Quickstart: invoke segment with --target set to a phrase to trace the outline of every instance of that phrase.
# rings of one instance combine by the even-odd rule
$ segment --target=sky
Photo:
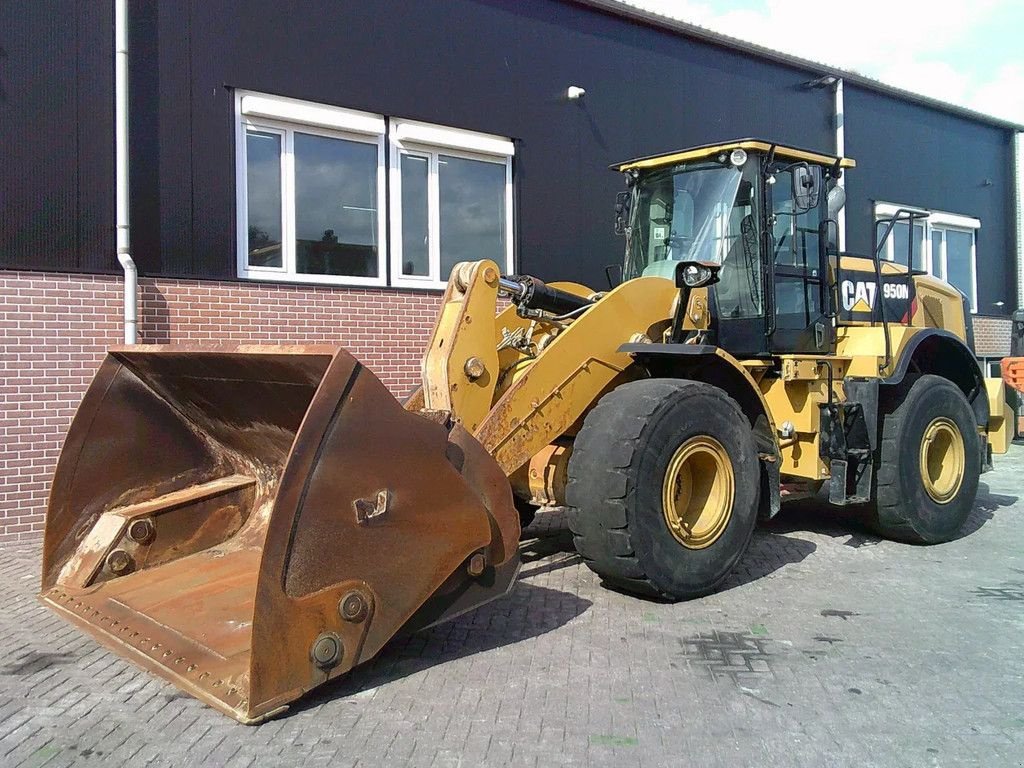
[[[1024,124],[1024,0],[804,0],[625,0],[631,4],[783,52],[860,73],[898,87],[1009,120]]]

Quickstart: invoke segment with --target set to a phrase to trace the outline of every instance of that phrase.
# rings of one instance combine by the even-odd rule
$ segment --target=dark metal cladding
[[[310,689],[372,657],[415,616],[440,621],[505,593],[516,570],[519,524],[506,477],[478,443],[464,431],[405,411],[373,374],[340,348],[312,347],[125,347],[110,351],[74,419],[53,481],[44,548],[41,600],[108,647],[242,722],[257,722],[275,714]]]
[[[546,279],[570,279],[602,286],[605,265],[621,263],[622,241],[612,233],[612,207],[623,180],[606,166],[626,158],[743,135],[766,135],[782,143],[827,151],[834,147],[833,92],[804,86],[822,72],[783,64],[565,0],[374,0],[365,3],[163,0],[130,2],[132,246],[142,274],[232,279],[237,277],[234,89],[244,89],[506,136],[515,140],[517,270]],[[0,164],[0,200],[6,225],[0,232],[0,267],[120,272],[114,258],[111,4],[39,0],[0,4],[0,28],[7,30],[0,87],[5,142],[19,148]],[[1013,269],[1011,130],[887,96],[850,82],[845,89],[846,150],[861,166],[847,178],[849,251],[867,254],[874,220],[872,200],[902,203],[979,217],[979,304],[986,310],[1006,296]],[[563,97],[571,83],[587,89],[578,103]],[[77,18],[77,24],[54,25],[56,18]]]

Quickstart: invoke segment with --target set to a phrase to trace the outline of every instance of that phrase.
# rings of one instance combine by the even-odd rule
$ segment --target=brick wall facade
[[[0,456],[0,542],[40,537],[50,481],[71,418],[107,348],[122,341],[121,279],[116,276],[91,276],[0,271]],[[418,383],[420,350],[426,345],[440,299],[437,292],[297,286],[270,284],[141,278],[139,288],[139,341],[143,343],[339,343],[372,369],[396,395],[403,395]]]
[[[973,321],[976,354],[980,357],[999,358],[1010,355],[1010,350],[1012,330],[1012,322],[1010,318],[982,316],[974,316]]]

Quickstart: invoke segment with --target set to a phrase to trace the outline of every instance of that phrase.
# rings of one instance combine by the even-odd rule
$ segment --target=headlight
[[[737,148],[732,151],[729,158],[731,164],[737,167],[741,167],[746,163],[748,156],[745,150],[741,148]]]
[[[676,287],[698,288],[717,282],[717,274],[720,268],[719,264],[711,262],[687,261],[678,263],[675,274]]]
[[[688,264],[683,269],[683,280],[686,285],[692,288],[701,286],[709,280],[712,274],[710,269],[706,266],[695,264]]]

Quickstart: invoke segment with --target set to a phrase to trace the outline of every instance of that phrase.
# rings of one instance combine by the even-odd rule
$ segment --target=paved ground
[[[977,505],[961,540],[927,549],[881,541],[814,502],[795,505],[758,531],[751,550],[723,592],[700,601],[669,606],[606,591],[572,552],[559,513],[544,513],[530,532],[540,537],[527,545],[521,581],[512,596],[448,625],[396,644],[369,666],[327,688],[287,716],[260,727],[240,726],[102,650],[36,604],[39,546],[8,547],[0,559],[0,765],[410,765],[875,766],[1021,766],[1024,757],[1024,447],[1015,447],[983,481]]]

